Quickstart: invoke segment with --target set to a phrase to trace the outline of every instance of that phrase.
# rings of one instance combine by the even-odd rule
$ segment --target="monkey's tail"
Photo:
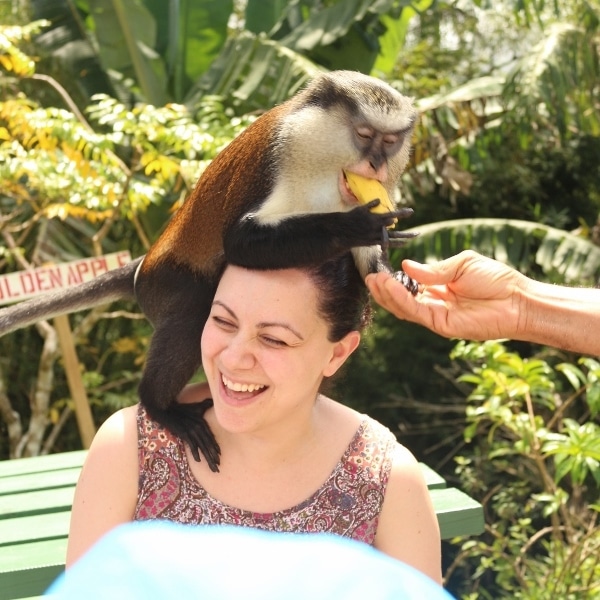
[[[137,269],[144,256],[142,256],[117,269],[106,272],[90,281],[79,285],[43,295],[0,310],[0,336],[49,318],[121,299],[134,299],[134,280]]]

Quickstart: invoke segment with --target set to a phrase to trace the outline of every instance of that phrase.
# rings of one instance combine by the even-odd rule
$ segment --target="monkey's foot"
[[[394,278],[404,285],[404,286],[414,297],[419,291],[419,283],[415,280],[408,276],[405,272],[401,271],[394,272]]]
[[[390,248],[397,247],[401,247],[406,244],[409,240],[418,236],[419,232],[405,232],[392,230],[391,232],[387,227],[383,227],[381,233],[381,247],[383,252],[387,254]]]
[[[388,238],[387,243],[389,247],[401,247],[405,245],[408,241],[418,236],[420,234],[416,232],[392,231],[388,233]]]
[[[210,397],[201,402],[189,403],[174,403],[166,409],[146,409],[152,418],[168,429],[175,435],[188,444],[195,460],[200,462],[200,452],[204,456],[211,471],[218,472],[220,460],[220,448],[214,435],[204,417],[205,411],[213,405],[213,401]]]

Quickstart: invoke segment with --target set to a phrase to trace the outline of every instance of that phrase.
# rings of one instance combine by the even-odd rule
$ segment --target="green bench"
[[[73,452],[0,462],[0,600],[9,600],[40,596],[64,569],[71,506],[75,487],[87,451],[83,450]],[[438,518],[443,540],[457,536],[481,534],[484,527],[483,509],[481,505],[458,489],[446,487],[444,479],[426,465],[422,465]]]

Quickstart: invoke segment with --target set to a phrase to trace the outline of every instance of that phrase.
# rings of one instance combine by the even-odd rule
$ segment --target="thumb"
[[[402,268],[408,275],[422,284],[427,285],[440,285],[448,283],[453,280],[455,270],[445,267],[444,262],[432,264],[423,264],[406,258],[402,263]]]

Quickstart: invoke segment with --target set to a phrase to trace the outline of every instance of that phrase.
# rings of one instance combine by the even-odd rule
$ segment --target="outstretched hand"
[[[517,271],[499,262],[482,256],[472,251],[465,251],[455,256],[433,265],[425,265],[409,260],[403,261],[402,266],[405,272],[420,283],[420,293],[414,298],[402,284],[386,273],[371,274],[366,279],[367,286],[378,303],[399,318],[420,324],[445,337],[455,337],[478,340],[511,337],[518,328],[520,295],[515,293],[526,282],[526,278]]]

